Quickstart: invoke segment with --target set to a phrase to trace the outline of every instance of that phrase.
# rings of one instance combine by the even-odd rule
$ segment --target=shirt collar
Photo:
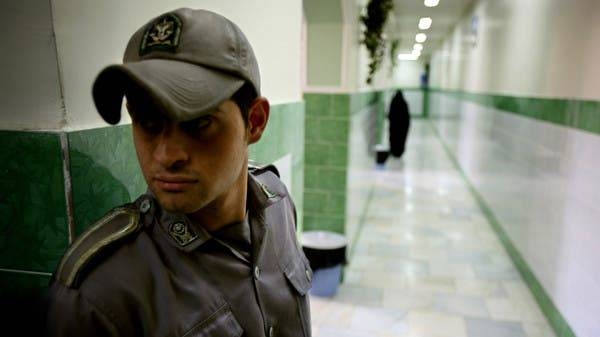
[[[187,252],[194,250],[213,238],[212,235],[201,226],[192,222],[186,214],[172,213],[162,210],[157,220],[160,227],[167,236],[169,240],[174,246]]]
[[[171,244],[184,251],[189,252],[196,249],[212,239],[214,237],[199,224],[195,224],[187,215],[178,213],[171,213],[161,208],[152,192],[148,190],[145,197],[153,200],[152,207],[150,211],[161,230]],[[247,201],[247,208],[248,212],[244,221],[249,224],[254,223],[248,218],[257,218],[261,223],[263,219],[263,210],[274,201],[270,191],[250,174],[248,176]]]

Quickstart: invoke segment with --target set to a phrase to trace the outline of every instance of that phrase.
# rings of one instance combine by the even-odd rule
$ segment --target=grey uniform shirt
[[[184,215],[163,212],[151,195],[144,195],[131,206],[140,210],[140,231],[109,247],[101,254],[73,273],[70,266],[78,264],[78,250],[65,257],[50,289],[51,299],[48,320],[48,331],[51,336],[246,336],[251,337],[284,336],[310,336],[310,318],[307,292],[310,286],[311,270],[295,238],[295,209],[284,186],[272,172],[264,171],[255,176],[250,173],[248,187],[248,214],[244,222],[226,227],[212,234],[192,222]],[[93,235],[89,235],[87,241],[93,241]],[[70,278],[63,275],[77,275]]]

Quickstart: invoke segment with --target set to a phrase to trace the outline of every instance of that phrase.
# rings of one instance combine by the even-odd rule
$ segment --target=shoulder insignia
[[[255,175],[259,175],[267,171],[274,173],[277,177],[281,177],[280,176],[278,169],[272,164],[265,165],[263,166],[259,166],[252,162],[248,164],[248,168],[249,172]]]
[[[270,190],[265,184],[261,183],[259,183],[261,189],[265,195],[268,199],[272,199],[278,197],[278,194],[275,193]]]
[[[140,215],[138,209],[132,207],[122,206],[111,211],[93,225],[79,237],[75,241],[66,252],[61,261],[57,270],[55,277],[61,283],[70,288],[74,288],[78,286],[81,280],[83,272],[93,259],[97,257],[108,248],[137,232],[141,229]]]

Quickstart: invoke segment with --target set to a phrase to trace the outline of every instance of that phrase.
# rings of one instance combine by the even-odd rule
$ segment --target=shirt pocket
[[[284,269],[284,273],[286,277],[291,284],[298,293],[302,296],[306,295],[311,287],[312,277],[312,271],[306,258],[299,253],[298,256],[291,260],[288,264]]]
[[[240,337],[243,333],[243,329],[231,311],[228,304],[224,305],[204,320],[197,324],[181,337]]]
[[[292,260],[284,270],[284,275],[291,285],[294,291],[297,304],[297,309],[304,336],[306,337],[310,337],[311,335],[310,307],[307,293],[311,287],[312,275],[312,270],[303,254],[299,254],[298,258]]]

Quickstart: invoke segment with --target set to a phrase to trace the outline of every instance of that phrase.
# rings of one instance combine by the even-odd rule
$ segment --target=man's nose
[[[177,169],[186,163],[189,159],[189,155],[186,148],[186,142],[181,132],[175,127],[165,127],[165,129],[160,133],[154,153],[155,160],[161,164],[164,167],[168,169]]]

